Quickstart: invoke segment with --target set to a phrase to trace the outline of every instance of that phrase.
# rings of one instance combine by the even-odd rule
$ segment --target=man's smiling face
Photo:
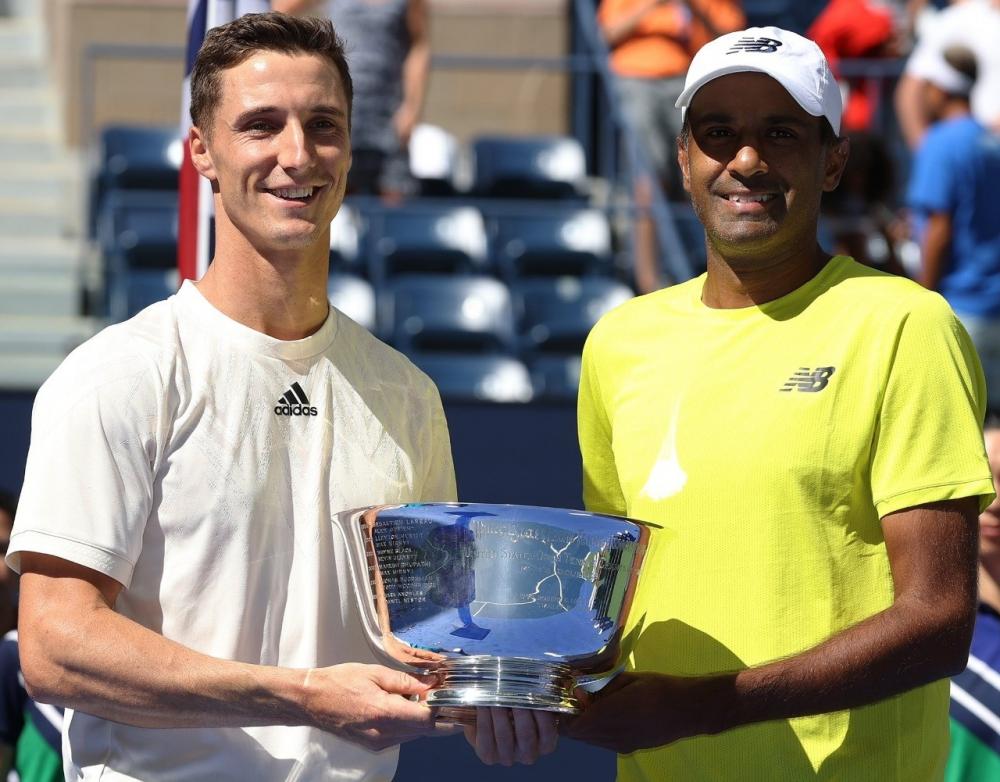
[[[847,155],[846,144],[826,142],[821,129],[823,120],[806,113],[777,81],[763,74],[750,72],[726,75],[709,82],[695,94],[687,114],[688,139],[679,145],[678,158],[686,188],[711,244],[728,255],[761,254],[795,242],[814,245],[821,194],[837,186]]]
[[[339,73],[331,62],[318,55],[261,51],[220,74],[221,98],[210,120],[209,129],[193,129],[193,156],[199,171],[213,181],[213,188],[221,195],[222,213],[216,219],[229,221],[260,252],[302,249],[322,239],[342,203],[350,162],[349,108]]]

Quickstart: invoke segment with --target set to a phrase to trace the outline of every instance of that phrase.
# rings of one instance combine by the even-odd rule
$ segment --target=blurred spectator
[[[926,117],[922,107],[921,86],[945,49],[951,46],[965,46],[973,52],[978,63],[979,77],[972,98],[972,110],[975,117],[983,124],[1000,130],[1000,0],[960,0],[935,16],[933,23],[919,39],[896,89],[895,98],[896,115],[906,143],[912,150],[918,146],[931,121]]]
[[[0,556],[0,620],[4,634],[0,646],[0,779],[18,779],[22,782],[53,782],[63,779],[61,755],[61,734],[62,710],[54,707],[36,704],[29,697],[24,687],[19,661],[16,626],[17,574],[7,566],[4,558]],[[17,504],[16,496],[0,490],[0,546],[5,557],[7,550]],[[8,777],[12,769],[18,776]]]
[[[746,21],[739,0],[602,0],[597,13],[598,22],[610,49],[610,66],[615,75],[623,110],[655,173],[669,193],[682,198],[679,174],[677,169],[675,140],[681,129],[681,111],[673,106],[683,89],[684,79],[694,53],[710,40],[743,27]],[[635,262],[637,287],[643,293],[660,287],[655,228],[650,212],[651,190],[649,183],[639,180],[636,190]]]
[[[1000,135],[991,132],[971,115],[969,97],[976,80],[976,59],[968,47],[949,47],[942,56],[925,61],[921,93],[922,106],[932,124],[915,156],[906,201],[913,214],[921,249],[920,282],[927,288],[940,291],[967,328],[982,360],[990,402],[1000,402],[1000,201],[994,192],[1000,179]]]
[[[16,630],[11,630],[0,642],[0,773],[3,779],[14,779],[23,782],[56,782],[64,779],[61,755],[61,737],[63,709],[49,705],[36,703],[27,695],[21,674]]]
[[[967,670],[954,678],[951,691],[951,748],[944,782],[983,782],[1000,779],[1000,499],[996,499],[980,516],[979,594],[980,601]],[[1000,419],[994,415],[987,421],[984,436],[995,485],[1000,485]]]
[[[17,498],[12,494],[5,491],[0,491],[0,636],[15,628],[17,623],[16,619],[18,592],[18,575],[8,567],[4,558],[8,548],[17,505]]]
[[[824,194],[822,207],[824,220],[822,224],[829,235],[831,251],[837,254],[848,255],[860,262],[894,274],[905,276],[906,272],[899,258],[898,246],[908,234],[908,227],[893,208],[895,192],[895,168],[882,137],[865,131],[846,134],[850,141],[850,154],[839,185],[834,191]]]
[[[834,73],[838,78],[845,96],[842,129],[846,132],[871,130],[873,118],[879,107],[878,80],[859,77],[841,78],[839,71],[840,60],[893,57],[898,56],[900,47],[892,11],[885,3],[877,0],[831,0],[808,29],[807,36],[816,42],[824,52]]]
[[[392,202],[416,193],[416,182],[409,169],[408,144],[422,113],[427,87],[431,57],[427,0],[272,0],[272,10],[294,13],[327,14],[345,43],[354,86],[354,94],[351,136],[353,161],[348,183],[349,192],[356,194],[377,194]]]

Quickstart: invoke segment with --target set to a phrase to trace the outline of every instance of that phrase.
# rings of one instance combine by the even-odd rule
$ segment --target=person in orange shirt
[[[643,147],[649,163],[667,191],[682,196],[675,155],[675,140],[681,129],[681,112],[674,105],[682,90],[686,73],[695,52],[712,39],[746,26],[740,0],[602,0],[597,13],[598,22],[610,49],[610,66],[617,79],[618,92],[626,118]],[[654,227],[649,213],[649,186],[640,180],[637,185],[636,200],[639,211],[636,226],[636,285],[643,293],[660,287]]]

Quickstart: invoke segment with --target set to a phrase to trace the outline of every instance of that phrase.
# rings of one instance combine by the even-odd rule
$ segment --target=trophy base
[[[439,718],[463,724],[475,724],[475,709],[481,707],[499,707],[542,710],[566,714],[577,714],[581,706],[574,694],[575,680],[569,665],[523,658],[487,656],[483,655],[446,659],[430,672],[437,674],[441,683],[427,695],[427,704],[438,709]]]

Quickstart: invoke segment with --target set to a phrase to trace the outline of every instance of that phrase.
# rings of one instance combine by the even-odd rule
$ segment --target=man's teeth
[[[314,187],[302,187],[299,188],[275,189],[271,191],[276,195],[282,198],[304,198],[309,197],[313,194]]]
[[[726,196],[728,200],[741,203],[766,202],[775,199],[775,194],[756,194],[738,195],[734,194]]]

